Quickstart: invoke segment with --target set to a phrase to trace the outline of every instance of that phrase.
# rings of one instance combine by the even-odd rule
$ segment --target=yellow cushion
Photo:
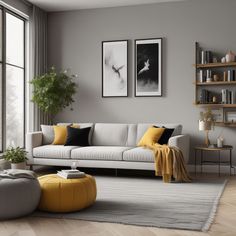
[[[150,127],[145,133],[141,139],[138,144],[138,146],[150,146],[158,142],[158,141],[162,135],[165,129],[166,128],[162,128]]]
[[[66,179],[62,178],[55,174],[48,175],[42,176],[38,178],[41,188],[41,195],[40,202],[38,208],[43,211],[52,212],[69,212],[78,211],[91,205],[95,202],[96,198],[96,183],[94,178],[90,175],[86,175],[86,177],[75,179]]]
[[[64,145],[66,141],[67,135],[67,126],[63,126],[65,125],[61,126],[53,126],[54,130],[54,140],[52,144],[57,145]]]

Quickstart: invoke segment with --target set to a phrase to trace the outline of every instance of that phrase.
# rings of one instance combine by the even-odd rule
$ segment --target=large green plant
[[[9,147],[6,151],[3,156],[4,159],[11,162],[12,163],[19,163],[24,162],[28,159],[27,156],[27,152],[23,149],[19,147],[13,148],[14,147]]]
[[[71,105],[74,101],[73,96],[76,92],[76,88],[77,86],[73,80],[76,75],[67,75],[67,71],[58,73],[56,72],[55,67],[51,67],[48,73],[42,74],[44,75],[37,76],[30,82],[33,86],[33,96],[32,101],[38,105],[39,109],[46,113],[50,115],[51,118],[59,112],[64,108]]]

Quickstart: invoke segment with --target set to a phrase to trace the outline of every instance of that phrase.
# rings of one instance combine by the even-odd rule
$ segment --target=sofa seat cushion
[[[122,159],[123,152],[130,149],[130,147],[110,146],[91,146],[89,147],[83,147],[77,148],[72,150],[71,154],[71,158],[74,159],[93,160],[104,160],[121,161]]]
[[[50,158],[63,159],[67,159],[71,158],[71,150],[72,150],[79,147],[77,146],[73,146],[55,145],[46,145],[38,147],[37,147],[33,149],[33,156],[37,158]]]
[[[126,161],[143,162],[154,162],[154,154],[152,150],[141,147],[137,147],[132,149],[131,149],[124,152],[123,155],[123,160]]]

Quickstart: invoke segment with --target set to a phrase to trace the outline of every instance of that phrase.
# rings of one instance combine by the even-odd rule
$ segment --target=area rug
[[[220,197],[225,187],[226,181],[221,179],[209,180],[196,180],[191,183],[171,183],[167,184],[163,183],[161,179],[153,178],[111,177],[95,177],[97,184],[97,198],[96,203],[92,206],[79,212],[64,214],[56,214],[40,212],[34,213],[34,216],[43,217],[71,219],[86,220],[100,222],[118,223],[142,226],[146,226],[203,231],[207,231],[214,219]]]

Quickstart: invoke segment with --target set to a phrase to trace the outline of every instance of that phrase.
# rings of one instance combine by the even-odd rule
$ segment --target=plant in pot
[[[13,148],[15,147],[8,147],[3,156],[4,159],[10,162],[11,162],[11,168],[14,169],[25,169],[26,167],[26,162],[28,158],[27,157],[27,152],[23,149],[19,147]]]
[[[72,80],[78,76],[76,75],[69,75],[67,70],[57,73],[55,67],[51,67],[49,71],[43,75],[37,76],[30,82],[33,86],[33,95],[32,100],[38,107],[48,118],[49,124],[53,124],[52,123],[54,116],[64,108],[71,105],[74,101],[73,96],[76,92],[77,84]]]

